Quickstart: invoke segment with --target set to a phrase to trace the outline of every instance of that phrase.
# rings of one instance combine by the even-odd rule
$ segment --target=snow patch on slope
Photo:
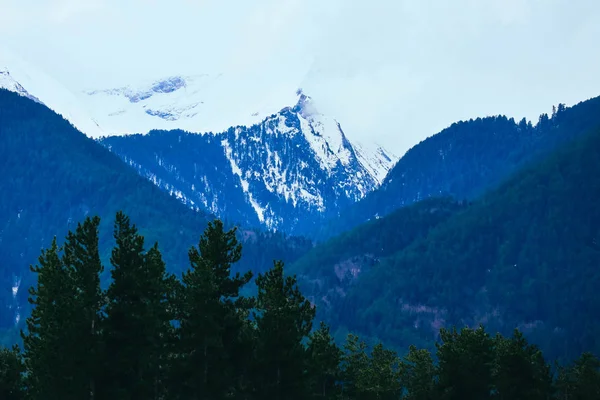
[[[326,116],[318,112],[313,103],[310,97],[301,94],[298,104],[300,110],[299,114],[303,133],[317,156],[324,164],[329,169],[335,168],[339,160],[343,166],[347,166],[350,162],[351,152],[349,149],[349,144],[339,124],[335,119]]]
[[[302,126],[302,130],[311,147],[324,166],[329,169],[334,169],[340,162],[343,167],[350,165],[353,153],[360,163],[380,186],[389,171],[398,159],[398,157],[386,151],[380,146],[376,144],[366,144],[349,140],[338,121],[317,111],[313,100],[309,97],[301,94],[298,106],[300,110],[300,119]]]
[[[291,202],[295,208],[300,200],[315,207],[320,211],[324,210],[324,203],[317,186],[313,180],[308,180],[311,184],[308,191],[299,180],[300,176],[289,171],[289,161],[284,163],[279,154],[278,149],[272,149],[268,143],[264,143],[264,149],[267,154],[264,173],[253,172],[257,178],[260,178],[268,191],[283,196],[286,202]],[[295,128],[285,125],[286,118],[282,115],[276,115],[276,129],[270,129],[271,124],[267,121],[267,125],[266,132],[271,135],[293,135],[298,133]],[[309,175],[310,171],[308,165],[305,161],[300,161],[300,169],[297,173]]]
[[[380,186],[390,170],[398,159],[398,157],[386,151],[380,146],[376,144],[372,144],[368,145],[363,143],[354,141],[353,146],[356,155],[362,165],[377,181]]]
[[[242,171],[236,162],[232,154],[232,150],[226,138],[221,143],[225,150],[225,154],[229,161],[231,166],[232,172],[239,177],[243,190],[253,208],[261,223],[265,223],[265,210],[258,203],[253,197],[249,190],[249,184],[247,180],[245,180]]]
[[[221,143],[225,151],[226,156],[230,162],[231,168],[233,173],[239,177],[242,187],[245,193],[248,193],[249,184],[244,178],[241,170],[232,156],[232,150],[227,140],[225,138]]]

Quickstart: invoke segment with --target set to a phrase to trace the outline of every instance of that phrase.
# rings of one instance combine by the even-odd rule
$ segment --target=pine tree
[[[436,399],[435,388],[436,369],[431,354],[428,350],[422,349],[418,349],[414,346],[410,346],[407,354],[403,359],[401,365],[401,380],[407,393],[404,398],[407,400],[432,400]]]
[[[179,394],[183,398],[195,398],[218,399],[234,396],[242,396],[250,353],[244,339],[248,323],[247,319],[248,311],[252,304],[249,300],[239,296],[240,289],[252,279],[252,273],[231,275],[231,266],[241,258],[241,246],[237,241],[235,228],[226,232],[221,221],[217,220],[209,224],[199,242],[198,248],[194,247],[189,251],[190,269],[183,274],[178,304],[179,330],[178,359],[174,375]]]
[[[173,293],[177,283],[175,276],[166,272],[166,266],[163,260],[157,243],[145,254],[146,292],[148,304],[148,322],[149,346],[147,355],[148,361],[147,377],[152,387],[152,399],[161,399],[168,389],[167,382],[170,356],[174,349],[174,329],[171,323],[175,316]]]
[[[100,274],[104,271],[100,260],[98,242],[98,228],[101,221],[98,217],[86,218],[83,224],[78,224],[75,233],[69,231],[64,247],[63,264],[71,276],[74,290],[72,297],[73,314],[70,323],[70,333],[66,332],[72,338],[70,354],[71,363],[74,367],[71,385],[75,397],[79,399],[94,399],[96,391],[95,385],[98,378],[101,352],[101,345],[100,328],[104,299],[100,284]]]
[[[521,332],[515,330],[512,338],[507,338],[497,335],[495,339],[495,347],[496,359],[493,373],[495,398],[503,400],[541,400],[549,398],[551,391],[552,380],[549,366],[545,361],[541,352],[536,346],[529,345]]]
[[[73,368],[71,361],[71,350],[72,342],[70,325],[73,318],[73,283],[70,274],[61,261],[56,238],[54,238],[49,249],[43,250],[39,260],[39,266],[31,267],[31,271],[38,274],[37,288],[29,288],[29,302],[34,306],[31,315],[27,320],[27,332],[21,333],[23,339],[25,364],[28,372],[26,382],[29,397],[33,399],[62,400],[75,398],[72,390]]]
[[[342,353],[331,336],[329,327],[322,321],[319,328],[312,332],[309,339],[308,348],[308,375],[311,398],[316,399],[334,399],[338,397],[339,393],[339,388],[338,383],[340,376],[339,365],[341,361]]]
[[[399,359],[396,352],[385,348],[381,343],[377,343],[374,347],[371,353],[369,367],[367,371],[368,382],[367,391],[369,399],[378,400],[390,400],[397,399],[401,396],[401,391],[399,365]]]
[[[438,390],[441,399],[455,400],[474,399],[485,399],[490,397],[492,390],[492,372],[494,357],[494,343],[482,326],[476,329],[465,328],[458,332],[454,329],[448,330],[441,328],[440,333],[442,343],[436,343],[439,366],[439,375]]]
[[[173,278],[165,272],[165,265],[156,245],[149,252],[144,254],[144,238],[138,233],[137,229],[123,213],[119,212],[116,218],[114,234],[116,245],[112,252],[111,261],[113,266],[112,275],[113,280],[107,291],[108,302],[103,332],[105,359],[103,381],[98,389],[100,399],[158,399],[163,397],[163,374],[167,357],[171,318],[168,300],[173,284]]]
[[[21,400],[25,399],[24,380],[24,376],[25,368],[23,362],[22,355],[18,346],[14,345],[12,349],[4,348],[0,349],[0,399],[7,400]]]
[[[360,340],[359,337],[353,334],[349,334],[344,345],[344,352],[342,360],[342,399],[365,399],[367,394],[369,359],[367,352],[367,346],[365,342]]]
[[[583,353],[572,365],[565,367],[560,367],[556,383],[557,393],[556,399],[560,400],[591,400],[600,398],[600,359],[589,353]]]
[[[373,347],[370,356],[367,352],[367,346],[365,342],[360,340],[357,336],[350,334],[347,338],[343,360],[343,399],[360,400],[369,400],[396,399],[400,397],[401,393],[399,359],[396,353],[386,348],[380,343]]]
[[[256,282],[258,288],[257,309],[254,315],[257,328],[257,375],[255,382],[257,398],[279,400],[284,399],[304,399],[308,396],[305,373],[307,362],[307,352],[303,343],[311,330],[315,313],[315,309],[298,289],[295,276],[284,277],[283,262],[277,261],[272,269],[257,277]]]

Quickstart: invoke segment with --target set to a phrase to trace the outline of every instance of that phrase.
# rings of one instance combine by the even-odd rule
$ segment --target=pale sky
[[[600,94],[600,0],[207,0],[0,0],[0,41],[74,91],[109,87],[177,74],[222,73],[248,81],[236,90],[256,92],[257,100],[282,87],[300,87],[313,98],[321,111],[337,118],[350,137],[379,143],[399,155],[421,140],[462,119],[499,114],[533,119],[560,102],[570,105]]]

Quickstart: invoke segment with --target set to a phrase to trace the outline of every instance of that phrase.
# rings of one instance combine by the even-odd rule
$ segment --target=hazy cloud
[[[0,36],[21,56],[39,66],[73,89],[104,87],[173,74],[215,73],[223,72],[241,83],[235,92],[254,95],[257,103],[300,86],[313,97],[322,110],[336,116],[350,136],[368,140],[375,139],[400,154],[410,146],[459,119],[503,113],[512,116],[534,118],[558,102],[572,103],[600,94],[600,54],[597,50],[600,37],[600,3],[595,0],[418,0],[218,0],[193,1],[189,0],[0,0]]]

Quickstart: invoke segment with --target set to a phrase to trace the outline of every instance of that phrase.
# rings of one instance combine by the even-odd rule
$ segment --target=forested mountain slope
[[[139,225],[148,246],[159,240],[167,264],[178,272],[188,267],[187,250],[196,242],[211,216],[204,213],[193,211],[139,175],[116,156],[78,131],[68,122],[44,106],[29,99],[4,90],[0,91],[0,329],[12,326],[27,315],[27,288],[33,284],[28,265],[36,262],[42,248],[49,246],[54,235],[61,239],[86,216],[97,215],[102,218],[100,245],[102,259],[108,260],[113,242],[112,226],[117,210],[123,210]],[[271,266],[273,258],[293,259],[310,247],[310,242],[303,239],[288,238],[279,234],[267,234],[256,231],[240,231],[247,256],[240,267],[244,269],[263,270]],[[109,277],[106,270],[103,277]]]
[[[579,137],[589,130],[600,126],[600,96],[567,108],[561,104],[550,115],[542,114],[535,126],[524,119],[517,123],[514,119],[501,116],[481,118],[456,123],[416,145],[403,156],[389,173],[380,188],[371,193],[364,199],[341,212],[340,217],[331,220],[323,226],[319,235],[321,239],[336,235],[377,216],[381,217],[398,208],[429,197],[451,196],[457,199],[472,199],[497,186],[510,175],[524,166],[538,161],[563,145]]]
[[[317,304],[320,316],[327,320],[330,312],[335,313],[339,301],[342,301],[346,291],[351,285],[359,280],[362,274],[381,263],[387,257],[401,250],[416,240],[425,236],[431,229],[466,207],[465,203],[459,203],[450,198],[431,198],[399,209],[384,217],[370,221],[316,246],[287,268],[288,273],[298,275],[299,281],[304,291],[310,295],[312,301]]]
[[[600,197],[600,130],[596,130],[554,154],[537,165],[525,168],[498,187],[434,228],[426,235],[362,274],[346,291],[331,318],[334,325],[376,337],[403,346],[433,338],[440,326],[485,323],[490,330],[509,331],[519,326],[530,339],[542,346],[551,356],[574,357],[582,350],[600,352],[600,325],[596,319],[600,307],[600,209],[598,205]]]
[[[180,278],[168,273],[158,244],[146,252],[141,248],[144,240],[126,215],[118,213],[115,225],[116,246],[112,250],[112,280],[107,290],[101,289],[99,275],[102,268],[98,251],[98,218],[88,218],[70,234],[61,250],[54,242],[44,253],[35,269],[39,278],[37,286],[30,291],[35,307],[27,321],[28,331],[23,334],[23,347],[0,348],[0,397],[5,400],[80,399],[89,397],[100,400],[123,399],[176,399],[223,398],[308,400],[429,399],[462,400],[466,399],[595,400],[600,397],[600,360],[592,354],[584,353],[569,365],[552,363],[537,346],[531,345],[517,328],[510,337],[487,332],[484,328],[440,329],[435,353],[412,346],[398,353],[378,343],[372,346],[353,334],[347,336],[343,347],[337,345],[326,323],[314,324],[315,309],[299,289],[295,277],[285,276],[283,263],[277,261],[270,270],[256,278],[257,297],[239,296],[241,289],[250,283],[251,273],[231,274],[231,265],[239,261],[241,250],[234,231],[224,231],[222,222],[209,223],[198,248],[189,250],[190,268]]]

